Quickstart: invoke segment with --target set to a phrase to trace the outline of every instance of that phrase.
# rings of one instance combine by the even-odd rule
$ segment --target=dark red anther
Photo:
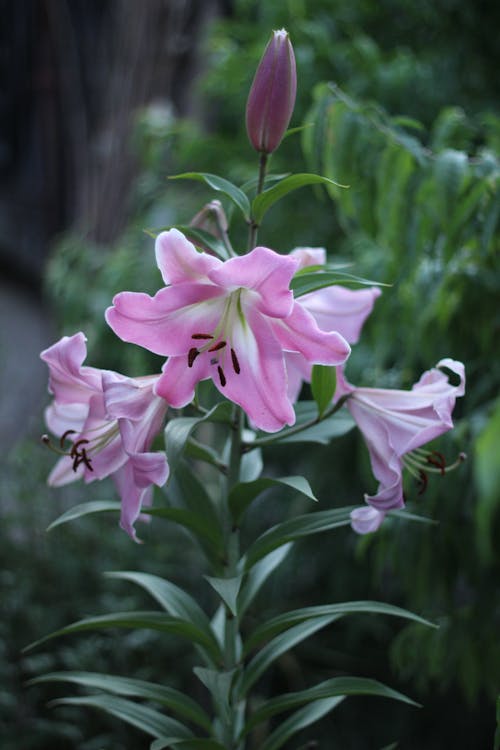
[[[65,431],[61,437],[60,440],[60,444],[61,448],[64,448],[64,443],[67,438],[70,434],[75,434],[77,430],[68,429],[70,430]]]
[[[199,354],[199,350],[195,347],[194,347],[189,350],[188,355],[188,366],[190,369],[193,365],[195,360]]]
[[[73,465],[73,471],[76,472],[78,467],[83,463],[91,471],[93,471],[93,468],[91,464],[91,460],[88,456],[86,452],[85,448],[83,448],[80,453],[76,454],[74,458]]]
[[[231,357],[233,368],[236,374],[240,374],[241,370],[239,362],[236,354],[234,350],[234,349],[231,348]]]
[[[86,450],[84,449],[80,450],[80,446],[90,443],[88,439],[81,439],[77,441],[73,444],[73,445],[69,455],[73,458],[77,458],[80,455]]]
[[[195,333],[197,334],[193,334],[191,338],[193,339],[202,340],[208,340],[213,338],[213,336],[209,334],[199,333]]]
[[[218,373],[220,381],[221,386],[224,387],[226,384],[226,379],[225,375],[221,366],[219,365],[217,368]]]
[[[419,470],[419,479],[418,483],[419,489],[417,495],[421,495],[426,491],[428,483],[428,477],[426,473],[422,470]]]
[[[220,341],[212,347],[207,350],[210,352],[214,352],[219,350],[225,347],[226,345],[226,341]]]
[[[446,461],[444,455],[434,450],[427,458],[427,463],[440,469],[442,475],[445,475]]]

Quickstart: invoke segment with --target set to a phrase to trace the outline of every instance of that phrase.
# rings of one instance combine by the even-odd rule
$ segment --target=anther
[[[213,336],[209,334],[200,333],[196,333],[191,336],[192,339],[203,340],[209,340],[213,338]]]
[[[82,454],[85,450],[84,448],[80,450],[80,446],[90,443],[88,439],[82,438],[74,443],[70,452],[70,457],[75,458]]]
[[[199,354],[200,353],[198,349],[194,347],[189,350],[188,355],[188,366],[190,369],[193,365],[195,360]]]
[[[419,470],[419,478],[418,485],[419,487],[417,495],[421,495],[426,491],[428,484],[428,477],[426,473],[422,470]]]
[[[446,465],[446,461],[444,455],[436,451],[433,451],[427,458],[427,463],[438,468],[443,476],[445,473]]]
[[[218,373],[221,385],[223,388],[226,384],[226,378],[223,371],[222,367],[219,365],[217,368]]]
[[[208,352],[213,352],[218,351],[225,347],[226,345],[226,341],[220,341],[212,347],[208,349]]]
[[[237,356],[233,348],[231,348],[231,357],[233,368],[236,374],[240,374],[241,369],[240,366]]]
[[[72,434],[76,434],[76,430],[69,429],[64,432],[60,439],[60,444],[61,448],[64,448],[64,443],[69,435]]]

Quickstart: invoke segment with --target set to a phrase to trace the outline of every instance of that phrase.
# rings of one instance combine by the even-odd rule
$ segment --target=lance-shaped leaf
[[[302,515],[279,524],[268,530],[257,539],[248,550],[245,556],[245,570],[249,571],[256,562],[273,550],[293,540],[313,534],[324,532],[350,524],[350,516],[353,506],[346,507]]]
[[[194,599],[182,589],[168,580],[155,575],[130,571],[117,571],[105,573],[107,577],[130,581],[140,586],[150,594],[169,615],[190,621],[198,627],[210,634],[211,630],[210,621],[205,613]]]
[[[206,576],[205,577],[212,587],[219,595],[234,617],[238,616],[237,599],[242,580],[242,575],[230,578],[221,578]]]
[[[344,696],[335,696],[335,697],[317,700],[302,708],[297,711],[285,720],[262,744],[259,750],[278,750],[288,742],[288,740],[301,730],[318,721],[335,708],[344,700]]]
[[[296,422],[292,427],[286,427],[276,434],[268,435],[260,432],[256,441],[259,446],[272,444],[310,442],[328,445],[334,439],[347,433],[355,427],[356,423],[348,411],[344,409],[340,410],[325,418],[319,418],[317,404],[313,401],[306,401],[295,404]]]
[[[287,194],[299,188],[309,185],[316,184],[320,184],[341,187],[348,187],[339,184],[328,178],[313,174],[303,173],[291,175],[287,177],[277,184],[261,193],[252,201],[252,219],[259,225],[268,209]]]
[[[235,521],[237,524],[250,504],[256,497],[269,488],[283,486],[301,494],[314,501],[317,501],[307,480],[301,476],[289,476],[291,477],[275,478],[263,477],[251,482],[239,483],[232,488],[229,497],[229,504]]]
[[[293,278],[289,286],[293,290],[295,298],[323,288],[337,284],[345,285],[350,284],[358,286],[387,286],[389,285],[359,277],[349,273],[336,270],[330,271],[329,270],[314,272],[299,272]]]
[[[168,456],[171,477],[177,468],[183,453],[187,441],[195,429],[203,422],[230,422],[232,411],[232,406],[229,402],[225,401],[216,405],[206,414],[200,417],[181,417],[170,420],[167,424],[164,432],[165,444],[165,449]]]
[[[109,615],[104,615],[82,619],[56,631],[34,642],[25,648],[24,652],[30,650],[56,637],[92,630],[113,628],[146,629],[169,633],[180,636],[203,648],[206,653],[216,661],[221,660],[221,654],[219,646],[214,636],[209,634],[189,621],[179,618],[171,617],[158,612],[150,611],[137,611],[135,612],[120,612]]]
[[[189,172],[178,175],[172,176],[168,179],[191,179],[204,182],[215,191],[221,192],[225,195],[239,208],[242,213],[244,218],[248,221],[250,217],[250,203],[248,198],[244,192],[234,184],[222,177],[209,173]]]
[[[342,676],[327,680],[311,688],[278,696],[269,700],[253,713],[244,728],[243,735],[247,734],[251,729],[267,719],[277,714],[317,700],[336,696],[367,695],[389,698],[403,702],[417,707],[419,705],[403,694],[390,688],[374,679],[346,676]]]
[[[261,643],[292,626],[310,619],[332,615],[342,616],[346,615],[363,613],[368,614],[381,614],[399,617],[417,622],[427,626],[436,627],[433,623],[412,612],[394,605],[373,601],[363,600],[325,605],[306,607],[286,612],[270,619],[258,626],[245,642],[244,652],[248,653]]]
[[[30,685],[55,681],[76,684],[89,688],[95,688],[118,695],[141,698],[154,701],[166,707],[175,713],[199,725],[209,733],[212,726],[210,717],[196,702],[178,690],[151,682],[113,675],[89,672],[67,671],[49,673],[32,679],[27,683]]]
[[[276,549],[267,555],[254,565],[248,574],[240,591],[238,598],[238,609],[241,617],[250,605],[262,586],[275,569],[281,564],[292,547],[292,543],[288,543]]]
[[[100,694],[81,697],[63,698],[52,701],[50,705],[71,705],[86,706],[99,709],[136,727],[154,737],[168,738],[172,741],[187,739],[193,736],[193,732],[180,722],[163,715],[151,708],[116,696]]]
[[[318,413],[321,418],[327,408],[331,405],[336,389],[336,368],[328,366],[315,364],[312,368],[311,381],[311,391],[318,408]]]
[[[327,616],[319,617],[299,624],[280,634],[271,640],[249,663],[246,667],[238,687],[239,694],[244,697],[252,686],[270,666],[275,661],[283,654],[322,628],[337,620],[339,615],[333,614]]]
[[[112,511],[119,512],[121,508],[120,502],[116,501],[90,501],[72,507],[62,514],[48,526],[47,531],[50,531],[60,525],[87,515],[100,512],[108,512]]]
[[[171,740],[157,739],[150,746],[150,750],[226,750],[224,746],[214,740],[199,738],[192,739],[184,740],[173,742]]]
[[[227,720],[230,714],[229,697],[234,676],[234,670],[222,671],[198,667],[194,667],[193,671],[198,678],[209,691],[218,710],[219,715]]]

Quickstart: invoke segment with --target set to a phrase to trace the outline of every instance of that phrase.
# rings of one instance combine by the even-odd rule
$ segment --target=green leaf
[[[170,477],[175,472],[182,456],[187,441],[192,433],[198,426],[204,422],[230,422],[232,411],[232,404],[226,400],[215,405],[209,412],[201,417],[181,417],[170,420],[167,424],[164,432],[165,444],[165,448],[169,463],[170,471]]]
[[[308,535],[324,532],[350,524],[350,514],[354,506],[340,508],[302,515],[279,524],[266,531],[251,545],[245,556],[245,571],[250,570],[255,563],[270,552],[286,543]]]
[[[60,525],[87,515],[100,512],[111,512],[109,511],[119,512],[121,508],[120,502],[116,501],[92,501],[74,506],[61,515],[48,526],[47,531],[50,531]]]
[[[220,717],[228,720],[230,715],[229,697],[234,676],[234,670],[227,671],[223,672],[218,670],[195,667],[193,672],[208,690],[212,696],[214,703],[218,708]]]
[[[356,423],[350,413],[343,409],[318,423],[297,432],[292,432],[293,428],[286,429],[279,433],[280,436],[279,443],[295,443],[310,442],[319,444],[328,445],[334,439],[342,436],[346,434],[356,427]]]
[[[332,698],[323,699],[315,701],[300,709],[289,717],[273,732],[268,737],[261,745],[259,750],[278,750],[285,745],[291,737],[301,730],[318,721],[335,708],[344,700],[344,696],[337,696]]]
[[[170,617],[156,611],[137,611],[133,612],[120,612],[109,615],[104,615],[86,618],[71,624],[39,639],[26,647],[23,651],[28,651],[56,637],[91,630],[113,628],[146,629],[169,633],[181,636],[195,644],[200,646],[216,661],[222,659],[219,646],[214,636],[208,634],[202,629],[190,622],[180,618]]]
[[[238,615],[237,606],[237,599],[242,580],[242,575],[230,578],[220,578],[205,576],[206,579],[219,595],[230,611],[235,617]]]
[[[276,549],[264,557],[254,565],[248,574],[242,587],[238,599],[238,607],[241,617],[250,605],[262,586],[275,569],[280,565],[287,555],[292,547],[292,543],[288,543]]]
[[[339,184],[328,178],[313,174],[295,174],[287,177],[277,184],[261,193],[255,197],[252,203],[252,219],[259,225],[268,209],[275,203],[289,193],[304,186],[315,184],[321,184],[340,187],[348,187]]]
[[[219,239],[209,232],[189,225],[180,225],[176,224],[154,229],[150,229],[144,230],[147,234],[156,239],[160,233],[174,228],[180,231],[190,241],[198,248],[204,251],[208,249],[218,256],[218,257],[225,261],[229,256],[228,250],[225,246]]]
[[[224,178],[210,173],[189,172],[170,177],[169,179],[191,179],[204,182],[215,191],[221,192],[229,198],[240,210],[247,221],[250,219],[250,203],[248,198],[242,190],[232,183]]]
[[[247,665],[238,688],[239,696],[244,697],[252,686],[276,659],[319,630],[337,620],[340,615],[332,614],[302,622],[275,637],[267,644],[259,652]]]
[[[311,391],[318,408],[318,413],[321,418],[327,408],[331,405],[336,389],[336,368],[333,366],[327,366],[318,364],[314,364],[312,369],[311,382]]]
[[[146,681],[113,675],[89,672],[68,671],[50,673],[31,679],[28,684],[34,684],[57,681],[74,683],[89,688],[96,688],[123,696],[137,697],[155,701],[165,706],[174,712],[196,723],[208,732],[211,732],[212,722],[207,713],[193,700],[179,691],[169,687]]]
[[[290,627],[302,622],[319,617],[334,615],[341,617],[346,615],[363,613],[368,614],[378,614],[395,616],[414,621],[427,626],[436,627],[433,623],[405,609],[389,604],[366,600],[356,601],[301,608],[275,616],[259,626],[255,630],[248,638],[245,643],[245,653],[249,652],[261,643]]]
[[[337,696],[360,695],[369,695],[390,698],[415,706],[419,705],[406,696],[373,679],[347,676],[342,676],[327,680],[311,688],[278,696],[269,700],[253,713],[246,725],[243,734],[247,734],[250,730],[260,723],[273,716],[301,705],[321,699]]]
[[[168,614],[191,622],[202,630],[206,630],[207,634],[211,633],[210,621],[205,613],[194,599],[182,589],[168,580],[155,575],[130,571],[116,571],[104,573],[107,577],[130,581],[140,586],[149,593]]]
[[[172,750],[225,750],[224,746],[214,740],[197,738],[174,742],[167,740],[157,739],[150,745],[150,750],[165,750],[170,748]]]
[[[218,558],[221,547],[221,538],[220,529],[212,525],[205,519],[197,513],[183,508],[169,507],[152,508],[142,509],[142,511],[154,516],[166,519],[184,527],[193,533],[195,537],[200,544],[209,559],[214,559]],[[207,517],[209,507],[207,503]]]
[[[150,735],[159,738],[169,737],[172,741],[186,739],[193,736],[192,732],[184,725],[176,720],[170,718],[149,707],[125,699],[103,694],[98,694],[81,697],[63,698],[52,701],[50,705],[73,705],[93,707],[103,711],[132,725]]]
[[[297,298],[311,292],[337,284],[350,284],[362,286],[389,286],[386,284],[366,279],[346,272],[325,270],[324,271],[301,273],[295,275],[290,282],[290,287],[294,293],[294,297]]]
[[[500,398],[496,403],[488,421],[477,437],[474,452],[474,476],[478,497],[475,507],[476,529],[476,540],[477,550],[483,562],[491,563],[495,555],[495,550],[494,519],[500,508],[500,467],[498,459],[498,448],[500,441]]]
[[[238,523],[251,502],[264,491],[272,487],[279,486],[290,488],[314,501],[317,501],[307,480],[301,476],[291,476],[282,478],[274,478],[262,477],[251,482],[239,483],[232,488],[229,495],[229,505],[236,523]]]

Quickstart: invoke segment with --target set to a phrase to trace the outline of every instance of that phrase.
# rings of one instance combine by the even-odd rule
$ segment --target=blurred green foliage
[[[498,573],[500,405],[500,360],[498,354],[500,272],[498,162],[500,134],[496,38],[500,9],[494,2],[362,0],[288,0],[278,3],[235,0],[233,15],[214,24],[206,43],[207,66],[198,86],[204,122],[179,121],[170,110],[151,106],[139,115],[133,143],[143,168],[132,193],[130,226],[113,248],[99,247],[71,233],[58,240],[47,274],[47,289],[65,332],[86,331],[92,363],[134,374],[157,371],[162,361],[134,346],[121,347],[101,317],[115,292],[125,289],[152,292],[161,285],[147,228],[188,221],[212,195],[204,186],[166,181],[166,175],[193,169],[218,173],[240,184],[255,175],[256,161],[246,140],[243,112],[249,87],[269,29],[285,26],[292,36],[298,64],[299,90],[292,126],[307,124],[302,134],[288,137],[271,161],[272,172],[304,171],[304,155],[309,167],[350,186],[348,191],[303,188],[272,209],[259,241],[284,252],[298,245],[325,245],[335,258],[352,261],[354,272],[394,285],[379,300],[349,367],[350,380],[365,385],[407,387],[444,355],[464,360],[468,369],[467,395],[457,407],[457,428],[438,445],[451,459],[463,449],[470,459],[454,473],[433,482],[417,509],[440,522],[436,528],[388,521],[377,535],[361,540],[345,532],[321,548],[302,542],[260,598],[260,608],[273,614],[281,597],[298,606],[345,598],[379,598],[406,606],[440,622],[436,631],[372,620],[343,626],[332,645],[327,631],[279,666],[273,687],[353,669],[397,686],[425,704],[420,714],[363,700],[339,709],[331,723],[308,733],[325,747],[367,748],[357,717],[361,710],[378,748],[398,738],[409,750],[490,747],[493,743],[495,694],[500,683]],[[138,548],[101,517],[45,535],[43,529],[58,513],[56,493],[42,488],[49,462],[37,449],[23,447],[9,463],[7,489],[12,502],[2,521],[4,528],[2,589],[9,608],[3,620],[1,667],[10,685],[0,704],[2,747],[106,749],[136,748],[142,740],[128,729],[93,716],[83,731],[70,707],[40,715],[40,704],[58,693],[41,685],[26,692],[21,681],[35,673],[59,667],[120,671],[147,679],[154,676],[156,659],[172,664],[171,683],[189,684],[189,659],[166,639],[137,642],[137,635],[79,637],[21,659],[19,650],[33,639],[86,614],[127,608],[123,590],[100,579],[101,570],[127,567],[184,577],[187,587],[197,592],[194,558],[177,535],[155,520],[148,532],[146,548]],[[373,483],[363,443],[352,433],[333,447],[309,449],[293,457],[293,473],[305,472],[325,506],[355,503]],[[292,460],[287,450],[270,449],[269,458],[282,472]],[[106,497],[104,486],[97,492],[69,493],[64,503]],[[262,502],[259,526],[275,521],[278,511]],[[236,224],[233,236],[244,243],[245,226]],[[388,676],[386,653],[390,647],[395,673]],[[408,499],[415,501],[415,489],[408,484]],[[335,491],[329,473],[335,460]]]

